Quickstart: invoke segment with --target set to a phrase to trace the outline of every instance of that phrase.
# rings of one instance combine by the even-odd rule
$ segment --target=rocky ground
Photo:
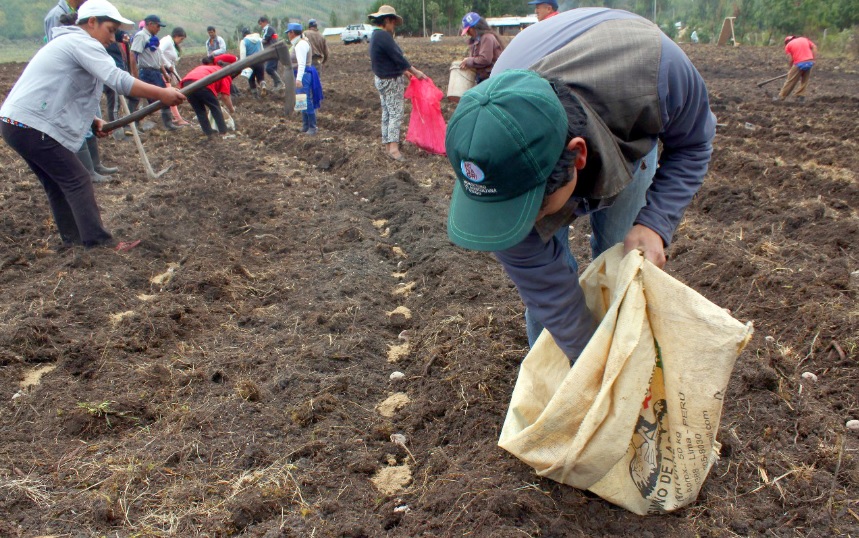
[[[783,73],[786,61],[778,48],[686,48],[708,84],[719,127],[710,174],[677,233],[666,270],[742,320],[755,322],[755,337],[736,363],[719,432],[721,455],[695,505],[671,515],[641,518],[575,489],[539,477],[496,444],[519,364],[527,349],[520,300],[492,257],[456,248],[446,240],[445,218],[453,177],[447,160],[406,145],[403,165],[384,157],[379,135],[379,108],[365,45],[335,46],[323,76],[326,94],[316,138],[299,134],[300,117],[284,114],[280,100],[237,98],[237,139],[207,141],[196,126],[168,135],[156,129],[143,139],[156,171],[173,164],[168,174],[148,181],[131,142],[102,141],[104,160],[122,167],[112,182],[95,186],[106,224],[118,239],[142,239],[141,246],[125,254],[104,250],[54,252],[58,240],[41,186],[19,157],[0,142],[0,290],[0,536],[118,536],[859,536],[859,434],[845,429],[846,420],[859,418],[859,286],[849,275],[859,269],[859,78],[853,62],[824,58],[815,69],[808,102],[773,102],[755,83]],[[450,62],[465,53],[464,44],[452,37],[442,44],[407,38],[401,44],[413,63],[445,89]],[[7,93],[25,65],[0,64],[0,96]],[[571,243],[585,267],[587,224],[574,226]],[[392,433],[405,435],[405,446],[392,442]],[[442,104],[448,119],[454,105]]]

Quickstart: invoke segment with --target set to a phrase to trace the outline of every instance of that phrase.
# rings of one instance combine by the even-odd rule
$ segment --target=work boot
[[[249,91],[254,99],[259,99],[260,97],[259,92],[257,88],[254,88]]]
[[[92,158],[86,143],[84,146],[75,154],[89,173],[93,183],[99,183],[108,182],[109,178],[100,174],[94,170]]]
[[[306,134],[312,136],[316,135],[318,133],[318,129],[315,127],[311,127],[307,129]]]
[[[119,171],[117,167],[108,167],[103,165],[100,160],[100,156],[97,139],[94,137],[85,139],[90,154],[93,165],[93,170],[99,174],[106,175],[113,174]]]

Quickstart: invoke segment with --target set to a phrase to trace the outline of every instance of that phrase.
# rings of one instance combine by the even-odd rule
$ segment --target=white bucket
[[[471,69],[460,69],[460,65],[461,61],[453,61],[450,67],[450,75],[447,93],[448,100],[455,102],[459,101],[461,96],[469,89],[475,86],[476,72]]]

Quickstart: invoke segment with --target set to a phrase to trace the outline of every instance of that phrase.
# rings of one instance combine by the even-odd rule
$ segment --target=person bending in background
[[[218,101],[219,96],[229,112],[234,115],[235,111],[230,97],[231,77],[227,76],[207,86],[198,89],[191,93],[187,97],[189,103],[193,108],[201,128],[206,136],[211,139],[215,135],[208,118],[209,112],[214,118],[218,131],[224,139],[235,138],[235,135],[228,134],[227,126]],[[208,57],[203,59],[203,64],[191,70],[180,82],[180,87],[184,88],[190,84],[222,69],[219,65],[213,65],[213,59]]]
[[[786,54],[790,57],[791,66],[788,72],[786,80],[779,94],[774,100],[783,100],[790,95],[798,81],[800,87],[796,93],[797,100],[801,102],[805,101],[805,95],[810,79],[810,75],[814,65],[817,51],[816,45],[807,38],[799,36],[787,36],[784,41]]]
[[[461,62],[460,69],[473,69],[476,73],[475,81],[477,84],[489,78],[492,69],[504,48],[500,37],[486,22],[478,13],[470,12],[465,15],[462,20],[462,36],[469,35],[469,56]]]
[[[379,93],[382,111],[382,122],[381,127],[382,141],[386,148],[386,155],[390,158],[401,162],[405,160],[399,149],[400,129],[403,118],[404,96],[406,83],[405,74],[407,73],[420,79],[425,79],[426,75],[411,65],[394,39],[395,28],[404,22],[391,5],[381,5],[378,12],[370,14],[368,18],[372,24],[379,27],[371,36],[369,50],[375,86]]]
[[[168,105],[180,103],[186,98],[177,91],[148,84],[136,79],[116,66],[105,47],[111,43],[120,24],[134,24],[121,16],[116,8],[106,0],[90,0],[79,9],[77,25],[53,29],[54,39],[39,51],[28,64],[0,108],[0,132],[7,144],[23,158],[45,189],[63,247],[82,245],[86,247],[119,246],[103,225],[89,173],[75,156],[87,132],[95,131],[97,136],[107,136],[100,128],[104,123],[97,115],[103,84],[107,84],[120,94],[159,100]]]

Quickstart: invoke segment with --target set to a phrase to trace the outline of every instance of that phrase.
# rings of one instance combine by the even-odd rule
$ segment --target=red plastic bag
[[[410,82],[405,92],[405,98],[412,100],[412,110],[406,140],[411,143],[433,154],[445,155],[445,139],[446,123],[440,109],[440,102],[444,95],[442,91],[438,88],[430,78],[420,80],[412,76]]]

